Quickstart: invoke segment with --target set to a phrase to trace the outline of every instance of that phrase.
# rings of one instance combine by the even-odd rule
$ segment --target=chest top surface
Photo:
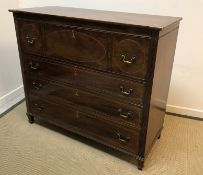
[[[165,16],[151,15],[141,14],[131,13],[117,12],[87,9],[64,7],[49,6],[45,7],[26,8],[20,9],[14,9],[10,10],[11,12],[18,13],[28,13],[42,15],[42,14],[52,16],[56,16],[68,18],[83,19],[87,20],[105,22],[109,22],[118,24],[122,24],[140,26],[158,29],[161,30],[168,26],[181,20],[183,18],[179,17],[173,17]]]

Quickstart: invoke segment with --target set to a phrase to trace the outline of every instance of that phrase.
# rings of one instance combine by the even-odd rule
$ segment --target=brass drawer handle
[[[30,62],[29,65],[31,70],[35,71],[36,70],[39,68],[39,64],[37,63],[36,62],[35,66],[33,62]]]
[[[127,64],[131,64],[135,62],[136,58],[135,56],[130,57],[132,58],[127,58],[127,53],[122,53],[121,56],[122,63],[123,62]]]
[[[26,36],[27,42],[27,44],[30,45],[34,45],[36,38],[34,37],[32,37],[28,35]]]
[[[118,138],[119,141],[123,143],[127,143],[130,139],[130,136],[124,137],[126,136],[122,136],[120,132],[116,132],[116,134]]]
[[[42,84],[41,83],[33,82],[32,83],[33,87],[37,90],[40,90],[42,88]]]
[[[122,86],[120,86],[120,89],[122,93],[126,95],[130,95],[133,91],[133,89],[131,87],[130,89],[126,91],[124,87]]]
[[[127,113],[123,113],[123,109],[121,108],[118,109],[119,114],[122,118],[127,119],[132,118],[132,113],[133,115],[132,111],[128,111]]]
[[[36,103],[34,105],[37,110],[39,111],[43,111],[45,107],[42,105],[40,105]]]

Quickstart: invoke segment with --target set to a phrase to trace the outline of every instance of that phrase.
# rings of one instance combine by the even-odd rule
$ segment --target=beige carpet
[[[154,175],[203,175],[203,122],[171,116],[166,116],[163,133],[161,139],[157,141],[148,157],[143,171],[139,171],[133,163],[133,160],[117,152],[97,144],[88,141],[82,138],[66,132],[56,132],[56,128],[51,129],[38,124],[34,124],[30,125],[27,121],[25,113],[25,103],[22,103],[0,119],[0,175],[84,175]]]

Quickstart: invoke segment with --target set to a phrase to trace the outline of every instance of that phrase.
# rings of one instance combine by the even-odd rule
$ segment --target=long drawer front
[[[81,87],[86,89],[98,91],[105,94],[124,100],[128,103],[136,104],[142,106],[146,93],[146,88],[144,84],[138,83],[134,81],[130,81],[121,79],[115,76],[110,75],[110,74],[92,71],[79,67],[57,62],[47,62],[46,59],[39,58],[27,56],[25,54],[24,59],[25,74],[31,74],[38,77],[45,77],[57,81],[63,82],[74,85],[74,86]]]
[[[111,123],[100,120],[92,114],[91,115],[87,113],[82,112],[78,109],[71,106],[57,104],[48,102],[35,95],[30,95],[30,101],[31,113],[37,116],[66,129],[70,130],[79,134],[95,140],[99,142],[103,143],[112,147],[115,147],[126,150],[128,152],[137,154],[138,150],[139,133],[135,131],[126,128],[122,128]]]
[[[50,100],[61,104],[71,104],[77,106],[85,111],[87,110],[95,113],[99,113],[104,119],[126,125],[130,125],[139,128],[142,115],[142,109],[132,105],[128,105],[115,101],[104,96],[100,95],[94,93],[81,90],[77,88],[61,84],[43,80],[35,78],[27,77],[26,79],[28,90],[29,88],[28,93],[29,95],[34,94],[40,95],[43,99],[46,99],[50,101]]]

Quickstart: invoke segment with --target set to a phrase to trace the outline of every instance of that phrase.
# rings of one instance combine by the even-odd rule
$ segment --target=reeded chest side
[[[149,151],[152,144],[160,135],[163,123],[164,113],[165,106],[161,102],[166,101],[167,97],[178,29],[180,18],[149,16],[149,20],[145,16],[133,14],[129,14],[129,24],[121,19],[127,14],[110,12],[57,7],[45,7],[28,9],[13,10],[21,64],[27,108],[27,113],[30,123],[34,123],[34,118],[38,118],[58,126],[135,157],[138,161],[138,168],[142,169],[145,157]],[[153,19],[159,22],[158,27],[153,25]],[[113,15],[119,19],[110,18]],[[106,14],[103,18],[101,14]]]

